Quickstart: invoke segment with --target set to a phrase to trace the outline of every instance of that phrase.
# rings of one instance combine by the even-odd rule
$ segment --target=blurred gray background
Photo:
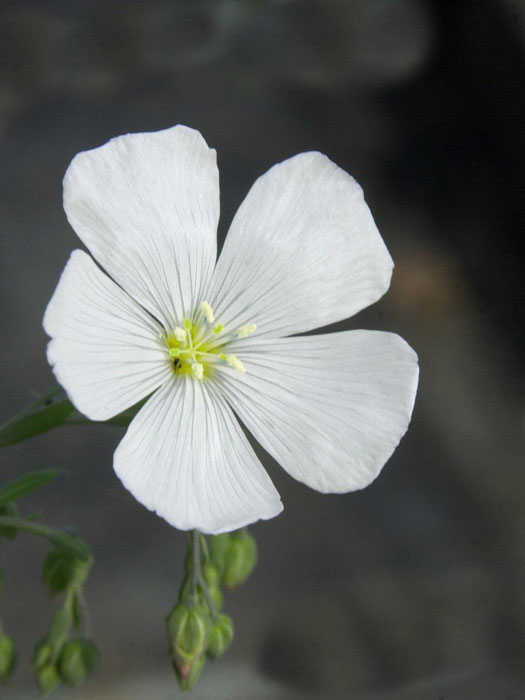
[[[54,384],[46,360],[42,316],[68,255],[79,243],[61,211],[61,179],[73,155],[125,132],[158,130],[181,122],[198,129],[218,152],[222,194],[221,239],[252,181],[274,163],[310,148],[322,151],[359,180],[396,265],[391,290],[377,305],[337,327],[383,329],[401,333],[420,354],[420,388],[411,428],[378,480],[365,491],[341,496],[322,496],[293,481],[265,455],[261,456],[284,500],[284,514],[252,529],[260,546],[260,565],[250,581],[227,599],[226,608],[236,622],[236,639],[227,657],[208,668],[194,697],[232,700],[306,698],[335,699],[512,700],[524,697],[525,593],[525,513],[523,352],[525,346],[523,293],[525,2],[499,0],[446,2],[442,0],[175,0],[129,1],[3,0],[0,6],[0,200],[2,371],[0,422]],[[36,468],[61,467],[65,474],[25,505],[54,526],[74,525],[95,550],[96,564],[87,589],[94,636],[102,652],[102,664],[86,688],[57,697],[166,700],[179,696],[166,653],[163,618],[173,604],[180,578],[185,537],[134,501],[111,471],[112,453],[123,432],[104,425],[58,430],[0,453],[1,481]],[[0,692],[6,698],[36,698],[28,668],[32,643],[45,632],[53,607],[38,579],[46,545],[27,535],[3,548],[8,580],[0,611],[6,626],[18,639],[21,659],[13,684]]]

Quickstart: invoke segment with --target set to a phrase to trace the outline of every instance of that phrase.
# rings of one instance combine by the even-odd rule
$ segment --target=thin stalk
[[[193,530],[192,533],[193,559],[193,583],[192,581],[193,592],[199,586],[203,594],[210,611],[212,618],[215,622],[218,618],[218,613],[212,599],[201,569],[201,556],[200,541],[201,535],[197,530]]]

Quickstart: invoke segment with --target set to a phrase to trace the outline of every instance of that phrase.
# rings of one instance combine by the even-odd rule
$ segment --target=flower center
[[[243,374],[246,370],[242,362],[234,355],[221,352],[222,346],[229,341],[238,338],[245,338],[256,330],[256,324],[251,324],[240,328],[233,333],[226,333],[223,324],[216,323],[213,310],[207,301],[203,301],[199,307],[203,318],[198,322],[192,322],[189,318],[185,318],[182,326],[177,326],[166,338],[166,344],[171,362],[175,373],[179,375],[191,375],[200,381],[212,373],[214,364],[219,363],[227,364]]]

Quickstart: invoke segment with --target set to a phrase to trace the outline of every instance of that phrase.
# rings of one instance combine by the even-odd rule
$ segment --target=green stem
[[[73,556],[84,561],[88,560],[92,557],[88,546],[82,541],[53,528],[36,522],[17,517],[5,516],[0,516],[0,527],[10,527],[14,528],[44,537],[53,544]]]
[[[207,604],[210,610],[211,616],[215,622],[218,618],[218,614],[212,599],[207,585],[202,573],[201,564],[200,539],[201,535],[197,530],[193,530],[192,533],[193,559],[193,577],[192,588],[194,592],[199,585]]]

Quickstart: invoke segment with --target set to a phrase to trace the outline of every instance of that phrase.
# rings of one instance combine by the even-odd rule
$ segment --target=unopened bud
[[[220,614],[218,618],[214,623],[211,630],[206,654],[213,659],[220,657],[227,649],[230,645],[233,638],[234,630],[232,618],[225,614]]]
[[[0,681],[7,681],[10,677],[16,664],[16,650],[14,642],[12,638],[6,634],[2,634],[0,637]]]
[[[215,586],[219,585],[220,581],[220,575],[218,570],[216,566],[210,562],[206,562],[202,567],[202,573],[205,581],[208,586]]]
[[[239,531],[231,534],[228,548],[226,553],[224,570],[222,576],[222,582],[227,588],[232,589],[243,583],[254,569],[257,559],[257,545],[255,539],[246,531]]]
[[[224,569],[226,555],[230,541],[230,533],[222,533],[222,534],[211,536],[209,539],[209,544],[211,559],[213,564],[221,575]]]
[[[182,690],[190,690],[192,689],[202,673],[205,663],[206,658],[205,655],[201,655],[193,664],[191,670],[187,676],[183,677],[179,675],[180,686]]]
[[[47,664],[38,671],[37,680],[38,689],[41,697],[45,696],[52,692],[56,688],[60,681],[60,677],[57,668],[52,664]]]
[[[197,665],[197,661],[203,656],[208,642],[211,625],[211,619],[208,610],[200,604],[177,603],[166,620],[168,640],[175,670],[181,682],[189,680]]]
[[[33,653],[32,666],[34,670],[38,670],[44,667],[49,661],[52,655],[53,651],[52,645],[45,638],[38,643],[37,643],[34,649]]]
[[[208,591],[213,603],[214,607],[216,611],[220,611],[222,609],[224,602],[224,597],[221,590],[218,586],[209,586]]]
[[[60,655],[59,662],[59,671],[61,679],[66,683],[73,686],[78,686],[84,683],[95,668],[99,659],[99,652],[94,643],[90,640],[82,638],[78,638],[67,642],[64,646]]]

